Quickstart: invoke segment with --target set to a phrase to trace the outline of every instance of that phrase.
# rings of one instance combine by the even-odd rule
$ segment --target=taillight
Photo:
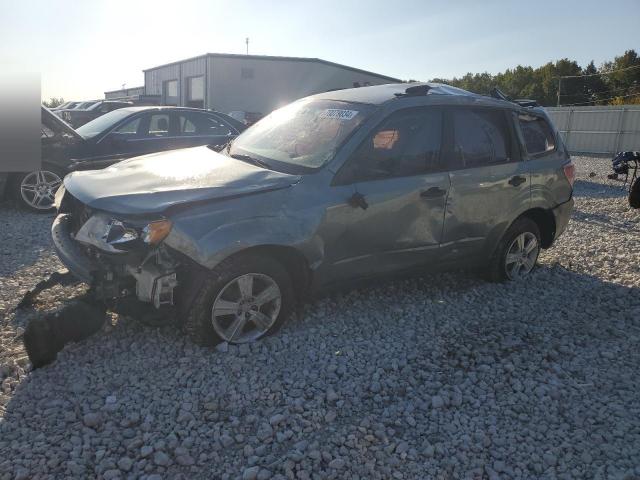
[[[570,162],[563,166],[564,174],[572,188],[573,187],[575,180],[575,165],[571,160]]]

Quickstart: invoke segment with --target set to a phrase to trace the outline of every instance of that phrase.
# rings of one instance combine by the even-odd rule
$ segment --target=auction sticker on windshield
[[[354,118],[359,112],[354,110],[338,109],[326,109],[320,116],[320,118],[326,118],[344,120],[350,120]]]

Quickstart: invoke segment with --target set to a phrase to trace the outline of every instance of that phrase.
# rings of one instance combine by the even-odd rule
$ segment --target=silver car
[[[541,248],[549,248],[566,227],[573,206],[572,189],[575,169],[559,136],[543,110],[529,102],[513,102],[482,96],[439,84],[397,84],[329,92],[302,99],[270,114],[222,149],[199,147],[137,157],[98,171],[75,172],[67,176],[56,198],[58,214],[51,229],[59,257],[77,277],[92,285],[96,295],[118,309],[124,305],[147,306],[150,313],[174,315],[198,344],[250,342],[276,330],[304,294],[352,280],[409,270],[464,266],[483,268],[491,280],[500,281],[526,277],[533,269]]]

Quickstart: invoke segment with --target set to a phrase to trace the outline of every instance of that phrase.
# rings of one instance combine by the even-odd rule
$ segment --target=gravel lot
[[[542,254],[537,271],[530,279],[506,285],[492,285],[471,274],[457,273],[396,281],[327,297],[310,304],[276,336],[248,347],[211,350],[193,346],[176,327],[148,328],[131,319],[114,317],[102,332],[84,342],[68,346],[53,365],[32,372],[19,336],[31,313],[12,313],[20,296],[46,274],[62,267],[51,252],[48,230],[51,218],[0,208],[0,479],[85,477],[89,478],[238,478],[495,479],[499,478],[640,479],[640,211],[631,211],[618,184],[606,179],[610,160],[577,157],[576,210],[567,232],[552,249]],[[52,311],[81,289],[56,287],[40,297],[38,311]]]

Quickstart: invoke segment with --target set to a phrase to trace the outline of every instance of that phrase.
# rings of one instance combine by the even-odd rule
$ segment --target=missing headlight
[[[131,242],[137,240],[139,237],[138,233],[135,229],[128,227],[119,220],[112,219],[108,224],[102,237],[103,241],[111,245],[118,245]]]

